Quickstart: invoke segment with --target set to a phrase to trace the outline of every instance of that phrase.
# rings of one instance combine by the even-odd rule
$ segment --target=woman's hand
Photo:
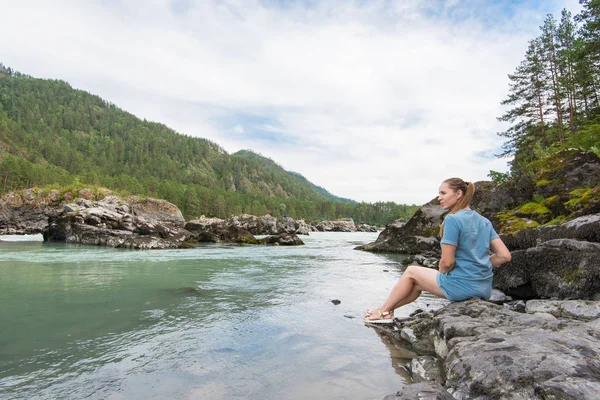
[[[496,238],[490,242],[490,248],[494,254],[490,255],[490,260],[493,266],[493,267],[497,267],[507,262],[511,261],[511,253],[503,242],[500,238]]]

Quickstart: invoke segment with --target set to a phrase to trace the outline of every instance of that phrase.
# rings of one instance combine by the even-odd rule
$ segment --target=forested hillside
[[[499,134],[506,139],[503,156],[514,156],[511,167],[511,173],[526,169],[530,163],[567,148],[577,148],[593,151],[600,155],[600,0],[580,0],[583,8],[580,14],[573,16],[567,9],[563,10],[559,19],[549,14],[540,28],[541,34],[530,41],[525,57],[513,74],[509,75],[510,85],[508,98],[503,102],[508,111],[498,119],[511,123],[510,128]],[[509,176],[492,172],[492,178],[505,179]]]
[[[224,217],[246,213],[258,215],[290,216],[294,218],[326,218],[353,217],[357,223],[385,224],[395,219],[410,217],[417,207],[390,203],[359,203],[335,197],[322,188],[315,186],[299,174],[287,171],[273,161],[250,151],[242,151],[229,155],[217,144],[207,140],[180,134],[161,124],[142,120],[95,95],[73,88],[65,81],[37,79],[14,71],[0,64],[0,151],[1,193],[31,187],[82,185],[102,186],[121,192],[163,198],[176,204],[188,219],[202,215]]]

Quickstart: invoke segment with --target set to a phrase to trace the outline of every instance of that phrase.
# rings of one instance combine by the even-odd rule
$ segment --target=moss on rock
[[[519,213],[531,216],[537,216],[539,215],[546,216],[551,214],[551,211],[542,203],[533,202],[529,202],[514,210]]]

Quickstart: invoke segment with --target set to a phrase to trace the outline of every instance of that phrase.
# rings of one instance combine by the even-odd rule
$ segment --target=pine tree
[[[559,68],[557,38],[557,28],[556,21],[553,15],[548,14],[541,28],[542,32],[541,38],[544,60],[548,67],[550,74],[551,102],[553,105],[556,115],[555,119],[559,141],[561,144],[565,142],[563,118],[563,100],[560,82],[561,78]]]
[[[561,73],[559,79],[561,85],[566,93],[568,102],[569,127],[570,135],[575,136],[577,128],[576,125],[577,103],[576,95],[577,91],[575,77],[575,72],[576,48],[575,44],[576,40],[576,28],[569,10],[563,9],[561,15],[561,20],[557,30],[558,52],[558,66]]]
[[[600,89],[599,85],[600,81],[600,0],[579,0],[583,7],[581,13],[576,16],[575,20],[581,24],[579,35],[581,39],[579,53],[580,68],[578,72],[578,79],[583,85],[583,99],[587,117],[590,118],[596,114],[600,113]]]
[[[541,39],[537,38],[530,41],[524,59],[513,74],[509,74],[509,96],[501,103],[512,107],[501,116],[499,120],[514,124],[504,132],[498,134],[508,139],[504,146],[502,155],[506,156],[514,154],[518,151],[528,147],[526,145],[536,141],[546,141],[546,124],[544,118],[548,111],[546,104],[547,93],[549,89],[543,57]],[[523,157],[527,161],[531,159],[532,155],[519,154],[516,160],[518,164]]]

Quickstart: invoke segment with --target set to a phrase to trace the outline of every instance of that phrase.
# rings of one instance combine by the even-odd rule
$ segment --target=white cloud
[[[566,7],[577,13],[576,0],[533,6],[522,3],[516,13],[503,16],[482,1],[442,2],[437,14],[423,8],[439,3],[420,1],[324,1],[309,7],[303,2],[285,6],[250,0],[170,2],[166,0],[140,1],[34,1],[12,2],[2,0],[3,22],[0,26],[0,62],[34,76],[64,79],[76,87],[96,94],[143,118],[162,122],[181,132],[210,139],[232,152],[249,147],[340,196],[367,201],[387,200],[420,204],[434,197],[441,179],[459,175],[470,181],[485,179],[489,169],[506,170],[505,160],[479,156],[496,150],[502,142],[495,133],[505,128],[495,120],[502,112],[499,102],[507,95],[507,77],[522,58],[528,39],[535,37],[546,13]]]

